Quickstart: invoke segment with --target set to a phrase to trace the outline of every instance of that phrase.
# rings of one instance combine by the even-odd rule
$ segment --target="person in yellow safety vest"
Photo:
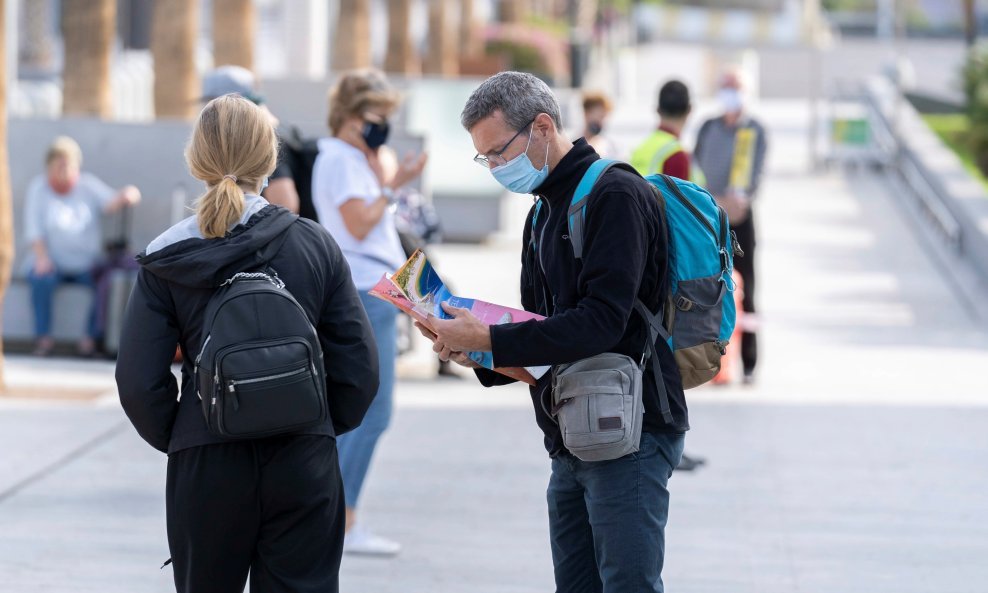
[[[664,84],[659,91],[658,106],[660,121],[659,128],[632,152],[630,164],[644,176],[660,173],[692,181],[700,185],[705,185],[705,178],[702,172],[682,146],[679,138],[692,108],[688,87],[676,79]]]

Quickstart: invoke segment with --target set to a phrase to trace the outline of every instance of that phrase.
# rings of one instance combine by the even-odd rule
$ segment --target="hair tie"
[[[238,180],[238,179],[235,175],[229,174],[223,176],[223,179],[232,179],[236,184]]]

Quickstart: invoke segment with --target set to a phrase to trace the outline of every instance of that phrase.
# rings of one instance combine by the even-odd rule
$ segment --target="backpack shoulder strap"
[[[669,343],[671,337],[659,317],[652,313],[640,299],[636,299],[634,308],[645,321],[648,329],[649,338],[642,364],[647,358],[651,358],[653,375],[659,397],[660,411],[664,421],[669,424],[673,424],[674,420],[672,414],[668,396],[661,370],[656,342],[660,338]]]
[[[570,242],[576,259],[581,259],[583,251],[583,234],[586,212],[586,208],[590,194],[599,178],[610,168],[621,163],[615,160],[601,158],[591,164],[584,174],[573,195],[568,212],[567,220]]]
[[[579,183],[571,201],[567,219],[570,241],[577,260],[582,257],[584,223],[589,195],[601,175],[614,166],[620,166],[638,174],[636,170],[618,160],[600,159],[590,166]],[[663,326],[661,317],[653,314],[641,300],[636,298],[634,308],[643,319],[648,329],[649,339],[642,361],[643,366],[647,358],[652,358],[652,369],[660,402],[660,412],[665,422],[671,424],[673,423],[669,400],[659,364],[658,352],[655,343],[660,338],[667,342],[671,339],[668,330]],[[664,227],[664,212],[660,217]],[[662,195],[657,192],[657,196],[661,201]]]

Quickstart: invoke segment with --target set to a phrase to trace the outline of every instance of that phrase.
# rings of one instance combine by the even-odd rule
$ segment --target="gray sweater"
[[[746,127],[755,129],[756,137],[750,185],[747,189],[747,195],[751,198],[755,197],[762,177],[767,149],[767,142],[765,130],[759,122],[744,114],[736,127],[728,127],[722,116],[705,121],[699,130],[693,155],[696,162],[705,174],[707,181],[706,189],[716,196],[725,194],[728,188],[734,152],[736,133],[739,128]]]

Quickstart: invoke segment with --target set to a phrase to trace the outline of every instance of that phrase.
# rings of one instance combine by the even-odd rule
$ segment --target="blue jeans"
[[[36,337],[49,337],[51,332],[52,309],[55,290],[61,284],[77,284],[87,287],[94,292],[95,284],[92,274],[88,272],[73,274],[66,274],[55,271],[51,273],[39,276],[33,270],[29,273],[28,278],[31,288],[31,298],[34,312],[35,330]],[[94,339],[98,338],[95,291],[88,316],[86,332],[89,337]]]
[[[392,416],[397,334],[396,329],[397,308],[361,291],[360,297],[368,316],[377,345],[380,365],[380,384],[379,389],[362,422],[357,428],[339,437],[337,445],[345,495],[346,507],[352,509],[356,507],[378,441],[387,428]]]
[[[643,432],[639,451],[615,460],[599,462],[583,462],[567,453],[553,459],[551,476],[547,492],[551,545],[557,593],[663,593],[661,574],[664,555],[664,529],[667,521],[669,501],[668,480],[683,455],[684,434],[656,434]]]

